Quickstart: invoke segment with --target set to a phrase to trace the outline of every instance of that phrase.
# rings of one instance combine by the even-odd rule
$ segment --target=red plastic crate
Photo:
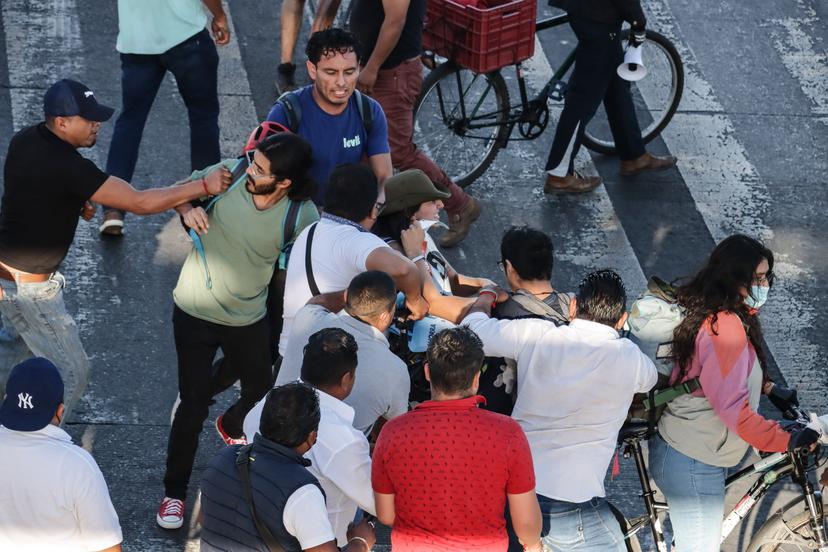
[[[424,47],[478,73],[484,73],[522,61],[532,56],[534,51],[537,0],[516,0],[489,8],[478,8],[457,3],[451,0],[428,0],[423,40]]]

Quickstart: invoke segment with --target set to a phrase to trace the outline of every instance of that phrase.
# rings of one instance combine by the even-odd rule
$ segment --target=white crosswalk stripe
[[[679,111],[662,135],[671,152],[680,159],[678,168],[712,236],[718,242],[736,232],[760,237],[774,250],[774,229],[764,221],[772,202],[767,186],[750,161],[729,118],[699,69],[693,52],[682,38],[682,32],[671,13],[669,0],[645,0],[644,4],[652,25],[678,45],[684,62],[689,98],[683,99]],[[775,271],[786,284],[774,287],[771,299],[763,310],[763,321],[766,340],[783,374],[791,367],[816,366],[819,347],[804,334],[812,325],[817,315],[813,305],[793,284],[810,277],[807,263],[788,254],[781,247],[776,249]],[[820,391],[801,388],[803,404],[820,404],[812,394]],[[796,322],[791,324],[790,312],[797,312]],[[797,74],[808,76],[810,66]],[[821,97],[828,98],[828,92]]]

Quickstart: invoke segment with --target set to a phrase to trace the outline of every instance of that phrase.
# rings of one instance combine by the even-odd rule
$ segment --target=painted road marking
[[[643,4],[653,27],[672,40],[680,50],[685,69],[686,87],[690,94],[662,135],[671,152],[679,158],[678,168],[714,240],[718,243],[733,233],[739,232],[762,238],[773,248],[775,232],[765,221],[766,214],[773,204],[767,187],[748,158],[745,150],[737,138],[735,129],[711,87],[704,79],[693,52],[683,39],[681,30],[670,9],[669,0],[645,0]],[[762,316],[766,341],[783,374],[810,366],[815,367],[821,349],[804,334],[818,317],[808,295],[796,291],[813,278],[806,264],[786,253],[781,245],[775,253],[776,263],[774,269],[786,284],[775,287]],[[799,389],[803,404],[820,404],[819,390],[811,386]]]

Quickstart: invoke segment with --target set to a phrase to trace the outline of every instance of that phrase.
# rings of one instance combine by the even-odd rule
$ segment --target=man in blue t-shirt
[[[318,186],[314,201],[321,206],[329,174],[338,164],[359,163],[366,157],[380,185],[393,173],[385,114],[377,102],[366,97],[370,114],[362,112],[354,95],[359,72],[359,58],[358,45],[354,35],[341,29],[334,28],[312,34],[306,48],[308,73],[313,83],[295,92],[301,112],[298,128],[293,129],[312,145],[313,163],[310,174]],[[266,119],[291,127],[291,120],[283,102],[276,102]],[[370,120],[370,133],[365,127],[365,120]]]

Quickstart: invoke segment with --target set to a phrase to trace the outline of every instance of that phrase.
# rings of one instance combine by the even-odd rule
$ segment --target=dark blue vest
[[[254,551],[267,552],[267,548],[254,525],[244,493],[236,462],[236,455],[241,446],[237,445],[225,449],[212,458],[201,480],[202,506],[204,517],[201,535],[201,551]],[[318,481],[306,468],[311,463],[293,450],[266,439],[257,433],[254,440],[251,456],[250,475],[257,516],[288,552],[301,552],[301,547],[297,539],[288,533],[283,523],[283,512],[288,499],[299,488],[308,484],[314,484],[321,489]]]

